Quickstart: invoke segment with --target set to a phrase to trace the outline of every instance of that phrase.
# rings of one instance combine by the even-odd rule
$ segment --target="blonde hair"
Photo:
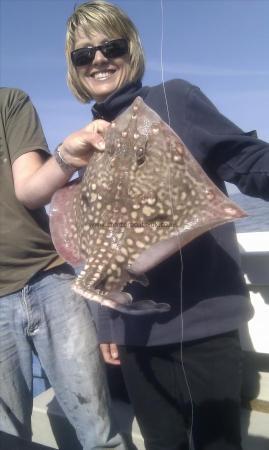
[[[128,40],[129,46],[129,56],[130,60],[129,67],[128,81],[132,82],[140,79],[143,77],[145,66],[144,54],[138,32],[134,24],[124,12],[117,6],[102,0],[89,1],[78,6],[68,20],[67,24],[66,43],[67,77],[67,82],[70,89],[77,99],[84,103],[90,102],[93,99],[87,90],[82,84],[79,79],[76,69],[73,65],[71,59],[71,53],[74,49],[75,45],[75,34],[78,28],[82,29],[85,34],[89,35],[100,32],[112,38],[124,38]]]

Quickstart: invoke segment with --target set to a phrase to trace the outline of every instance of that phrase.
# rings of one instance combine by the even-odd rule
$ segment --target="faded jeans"
[[[27,440],[31,440],[31,417],[33,400],[32,389],[32,348],[34,347],[50,382],[60,405],[69,421],[75,428],[78,438],[84,450],[115,448],[124,449],[121,438],[115,431],[112,422],[110,400],[102,363],[99,353],[94,323],[91,316],[89,308],[84,299],[75,294],[71,289],[71,283],[75,276],[65,266],[48,271],[44,271],[34,276],[22,290],[0,298],[0,430]]]

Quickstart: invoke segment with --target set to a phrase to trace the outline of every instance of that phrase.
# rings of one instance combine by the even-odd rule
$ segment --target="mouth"
[[[107,70],[97,71],[92,73],[91,76],[93,78],[98,81],[104,81],[110,78],[116,71],[117,70],[109,69],[110,70],[105,69]]]

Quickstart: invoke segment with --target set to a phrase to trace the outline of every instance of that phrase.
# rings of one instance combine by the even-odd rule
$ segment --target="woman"
[[[233,224],[227,224],[205,234],[186,246],[182,252],[182,260],[178,253],[147,274],[150,282],[148,287],[133,284],[129,289],[135,300],[150,298],[158,302],[169,302],[171,311],[160,316],[134,317],[112,312],[105,308],[100,308],[98,321],[99,337],[105,362],[121,365],[128,392],[148,450],[189,449],[191,436],[195,449],[222,450],[241,449],[240,414],[241,352],[237,328],[251,317],[252,311],[240,266],[238,249]],[[183,80],[172,80],[162,85],[152,87],[142,86],[141,80],[144,72],[144,58],[137,30],[125,13],[116,6],[99,0],[79,5],[67,22],[66,53],[68,68],[68,84],[74,95],[82,102],[95,101],[92,110],[95,119],[113,120],[130,105],[138,95],[167,122],[166,93],[171,126],[217,185],[225,192],[224,181],[233,182],[246,194],[268,199],[269,145],[257,139],[250,133],[245,133],[223,116],[198,88]]]

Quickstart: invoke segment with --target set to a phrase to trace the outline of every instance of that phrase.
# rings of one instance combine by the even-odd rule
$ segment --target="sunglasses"
[[[75,50],[71,52],[71,59],[74,66],[77,67],[87,65],[92,63],[95,57],[96,51],[100,51],[107,58],[115,58],[120,57],[124,55],[128,52],[128,43],[126,39],[117,39],[107,42],[102,45],[93,47],[86,47]]]

